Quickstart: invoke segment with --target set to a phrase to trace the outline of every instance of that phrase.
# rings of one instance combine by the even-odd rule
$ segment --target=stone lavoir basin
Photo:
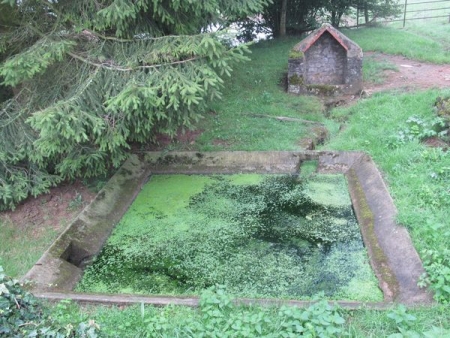
[[[242,302],[286,302],[299,305],[319,293],[346,306],[357,307],[364,303],[379,307],[393,301],[410,304],[431,302],[431,294],[417,287],[417,281],[424,269],[405,229],[395,224],[395,208],[380,174],[370,157],[360,152],[303,151],[299,152],[174,152],[168,153],[150,152],[140,157],[131,156],[91,203],[59,237],[24,278],[35,295],[50,299],[72,299],[87,302],[122,304],[140,302],[159,305],[174,303],[194,306],[198,304],[197,295],[206,287],[216,284],[225,284],[230,293],[239,297]]]

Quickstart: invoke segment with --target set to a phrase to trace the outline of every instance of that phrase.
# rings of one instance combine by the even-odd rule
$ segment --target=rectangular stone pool
[[[216,285],[223,285],[231,294],[242,297],[271,297],[303,299],[322,294],[330,298],[371,301],[380,301],[383,297],[371,268],[352,206],[345,177],[341,174],[317,175],[312,173],[307,176],[247,174],[221,175],[152,175],[110,236],[98,257],[87,268],[76,290],[86,292],[181,295],[197,295],[207,288]]]
[[[84,302],[115,304],[145,303],[158,305],[173,304],[197,306],[199,292],[211,285],[222,284],[243,303],[287,303],[301,306],[306,303],[298,299],[310,299],[319,294],[338,301],[343,306],[356,308],[364,303],[379,308],[394,300],[411,304],[430,302],[431,294],[416,284],[424,269],[405,228],[395,224],[395,207],[380,173],[369,156],[361,152],[296,151],[290,152],[152,152],[131,156],[93,200],[66,229],[43,255],[23,279],[36,296],[55,300],[69,298]]]

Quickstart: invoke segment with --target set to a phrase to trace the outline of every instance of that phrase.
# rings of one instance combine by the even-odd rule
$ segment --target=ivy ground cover
[[[234,175],[153,175],[116,228],[93,264],[86,269],[83,279],[77,287],[78,291],[153,294],[198,294],[212,285],[223,285],[229,293],[243,297],[309,298],[321,293],[331,298],[375,301],[382,300],[382,295],[377,286],[377,281],[371,270],[348,193],[344,175],[311,175],[307,178],[295,176],[240,174]]]

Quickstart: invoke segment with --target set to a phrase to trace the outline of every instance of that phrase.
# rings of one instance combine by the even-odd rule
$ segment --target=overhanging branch
[[[132,71],[140,69],[154,69],[166,66],[181,64],[187,63],[204,58],[205,57],[193,57],[188,59],[177,61],[159,64],[151,65],[147,65],[132,67],[125,67],[118,65],[116,65],[109,63],[102,62],[102,63],[95,62],[81,56],[72,52],[67,52],[68,55],[72,56],[72,57],[95,67],[100,68],[118,71]]]

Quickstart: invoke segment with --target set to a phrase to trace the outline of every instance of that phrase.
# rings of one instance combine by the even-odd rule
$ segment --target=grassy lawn
[[[399,212],[398,217],[399,222],[407,226],[412,233],[419,251],[428,247],[434,247],[438,244],[434,239],[433,231],[428,226],[440,224],[444,225],[448,220],[448,210],[450,199],[448,188],[450,173],[446,168],[450,166],[450,154],[439,149],[427,147],[416,138],[407,141],[403,139],[404,131],[408,132],[414,124],[406,121],[413,116],[418,122],[431,123],[423,129],[431,128],[431,124],[436,117],[433,108],[436,97],[450,95],[450,91],[437,91],[431,90],[422,92],[393,95],[389,93],[376,95],[369,99],[360,102],[349,109],[337,109],[332,112],[332,116],[345,121],[346,127],[343,132],[336,136],[326,145],[326,149],[355,150],[363,150],[369,153],[385,174],[385,179],[389,186]],[[450,239],[444,231],[445,236],[439,237],[440,248],[449,247]],[[424,236],[427,231],[431,232],[430,236]]]
[[[423,36],[429,37],[447,46],[450,44],[449,24],[448,16],[450,12],[448,8],[450,6],[448,2],[443,1],[407,0],[407,11],[415,11],[413,12],[407,13],[407,20],[403,29],[404,30]],[[402,28],[404,22],[396,22],[390,24],[391,27],[398,28]],[[439,18],[425,18],[431,16],[443,16]]]
[[[408,58],[420,61],[426,61],[438,64],[445,64],[450,63],[450,51],[448,48],[448,37],[450,34],[450,27],[448,24],[437,30],[432,34],[423,34],[420,29],[400,30],[389,26],[385,27],[361,28],[357,30],[351,29],[344,29],[342,32],[359,44],[363,51],[375,51],[397,55],[402,55]],[[433,31],[430,28],[429,32]]]
[[[399,71],[398,67],[394,64],[386,60],[382,60],[378,61],[373,55],[371,56],[365,56],[363,62],[363,80],[366,82],[376,84],[381,84],[385,82],[387,76],[382,72],[385,70]]]
[[[384,337],[398,338],[405,337],[431,337],[440,338],[449,337],[450,313],[446,306],[441,305],[428,308],[405,309],[401,307],[393,307],[387,310],[380,311],[363,309],[350,311],[339,310],[331,314],[324,306],[313,307],[314,317],[319,320],[313,325],[317,331],[308,329],[308,325],[304,325],[306,318],[311,315],[311,309],[291,309],[287,307],[237,307],[223,301],[228,299],[221,294],[214,296],[210,294],[203,296],[203,306],[199,309],[170,306],[163,308],[139,305],[124,308],[95,306],[86,306],[82,308],[72,303],[63,303],[57,306],[54,311],[62,325],[69,323],[80,322],[93,318],[100,327],[100,332],[107,337],[274,337],[353,337],[357,338]],[[333,327],[338,331],[334,335],[318,334],[323,327]],[[337,317],[345,319],[345,325],[332,323]],[[295,330],[301,325],[305,327],[304,335]]]
[[[305,137],[311,137],[313,132],[309,125],[292,122],[281,122],[271,118],[254,116],[259,115],[295,117],[325,123],[328,128],[336,129],[338,125],[324,118],[322,103],[316,97],[294,96],[286,95],[284,87],[284,78],[287,71],[287,58],[289,51],[298,40],[294,38],[288,38],[278,41],[269,41],[252,46],[251,62],[240,64],[233,72],[230,78],[225,79],[223,95],[223,100],[213,103],[211,113],[196,127],[203,130],[202,134],[196,141],[196,148],[201,151],[224,150],[300,150],[299,141]],[[283,138],[278,137],[283,134]]]
[[[14,223],[8,219],[0,220],[0,264],[10,276],[22,276],[33,266],[43,253],[58,236],[58,232],[52,229],[44,228],[40,229],[31,225],[23,227],[19,227]],[[32,240],[33,250],[23,250],[30,246]]]
[[[195,150],[299,150],[299,140],[313,132],[302,123],[282,122],[268,118],[255,118],[252,114],[294,117],[322,122],[329,130],[332,137],[322,148],[333,150],[363,150],[370,154],[383,173],[398,210],[398,222],[407,227],[418,252],[427,264],[434,288],[443,303],[450,301],[450,232],[449,224],[450,208],[450,152],[424,146],[419,139],[432,131],[436,121],[433,106],[436,97],[450,95],[450,89],[441,91],[433,90],[411,93],[379,93],[350,107],[337,108],[325,115],[321,101],[313,97],[292,96],[285,93],[282,84],[283,73],[287,71],[287,56],[289,49],[300,39],[289,38],[264,42],[252,46],[251,62],[240,65],[225,82],[223,100],[214,104],[211,111],[197,126],[204,131],[196,141]],[[107,336],[127,337],[144,336],[152,331],[156,337],[186,336],[185,328],[205,320],[205,313],[193,309],[172,307],[161,309],[136,305],[128,308],[84,307],[66,303],[53,309],[62,324],[92,318],[100,324],[102,332]],[[363,337],[423,337],[426,331],[429,337],[450,337],[450,311],[447,304],[420,308],[404,309],[396,307],[386,311],[369,310],[365,309],[340,312],[346,323],[341,328],[340,336]],[[407,29],[400,30],[393,27],[366,28],[344,32],[365,50],[402,55],[412,59],[450,65],[450,25],[439,22],[435,24],[408,24]],[[23,274],[29,264],[38,258],[54,234],[50,233],[35,241],[32,232],[19,231],[6,221],[0,224],[0,265],[4,265],[7,273],[17,276]],[[277,308],[264,309],[253,307],[244,309],[219,307],[215,321],[208,322],[212,329],[221,325],[222,315],[232,318],[238,314],[252,323],[251,318],[267,318],[260,314],[268,312],[268,317],[275,318],[281,310]],[[368,60],[364,69],[366,79],[377,81],[379,71],[393,66]],[[20,249],[31,245],[35,247],[31,256]],[[277,337],[275,329],[271,336]]]

